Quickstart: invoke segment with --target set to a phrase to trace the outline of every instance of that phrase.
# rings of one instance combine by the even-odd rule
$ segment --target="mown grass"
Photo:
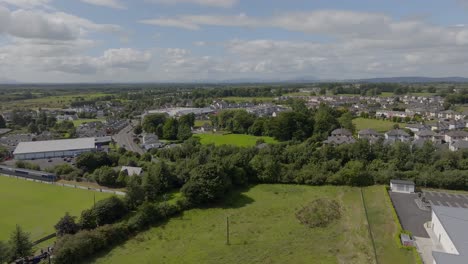
[[[417,263],[417,259],[419,256],[415,255],[415,251],[410,250],[399,247],[395,238],[398,232],[398,223],[394,222],[397,221],[392,215],[392,205],[389,199],[386,198],[385,194],[386,190],[384,186],[374,186],[363,189],[363,195],[366,205],[369,218],[369,225],[372,231],[375,240],[378,262],[380,264],[392,264],[396,263],[401,264],[407,264]]]
[[[374,119],[360,118],[356,118],[352,121],[356,128],[357,131],[365,129],[373,129],[377,131],[378,132],[386,132],[392,129],[393,129],[394,125],[399,123],[390,122],[392,121]]]
[[[101,118],[102,119],[97,119],[98,118],[94,119],[81,119],[73,120],[73,123],[75,127],[79,126],[85,123],[95,122],[100,121],[105,121],[105,119]]]
[[[207,124],[212,125],[212,121],[210,120],[195,120],[195,122],[194,126],[197,127],[202,127],[205,123],[209,123]]]
[[[200,138],[200,142],[203,144],[227,145],[232,145],[246,147],[251,146],[255,146],[259,139],[263,139],[267,143],[277,143],[278,141],[271,137],[260,136],[256,136],[241,134],[215,134],[212,133],[208,134],[197,134],[193,136]]]
[[[0,176],[0,209],[1,213],[0,222],[0,240],[7,240],[10,234],[14,229],[16,224],[20,225],[25,231],[30,233],[33,241],[54,232],[54,226],[63,215],[67,212],[78,217],[81,211],[92,206],[94,202],[94,196],[99,200],[110,196],[110,194],[88,191],[39,183],[18,179]]]
[[[134,238],[95,260],[95,263],[290,263],[375,263],[368,234],[363,207],[358,189],[350,187],[319,187],[287,185],[258,185],[245,192],[233,194],[224,205],[215,208],[190,210],[171,220],[163,226],[153,228],[138,235]],[[308,228],[297,220],[295,213],[313,200],[323,197],[336,200],[342,205],[342,218],[323,228]],[[226,216],[230,218],[230,245],[226,245]]]
[[[5,102],[3,106],[5,108],[15,107],[18,108],[36,108],[40,107],[45,108],[60,108],[64,107],[68,105],[74,101],[84,100],[88,100],[104,96],[111,95],[113,94],[99,93],[82,93],[80,94],[71,94],[51,96],[47,96],[38,98]]]

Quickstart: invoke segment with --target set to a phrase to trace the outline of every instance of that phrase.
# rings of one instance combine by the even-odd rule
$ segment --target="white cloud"
[[[9,5],[18,7],[26,9],[29,9],[39,7],[49,7],[49,2],[50,4],[51,0],[0,0],[0,3],[4,3]]]
[[[193,23],[189,22],[185,22],[181,20],[177,19],[163,18],[158,18],[160,19],[155,19],[141,20],[140,23],[151,25],[161,26],[168,27],[174,27],[181,28],[189,30],[198,30],[199,26]]]
[[[83,2],[93,5],[107,7],[117,9],[126,9],[125,5],[118,0],[80,0]]]
[[[193,4],[205,6],[217,7],[221,7],[226,8],[234,6],[238,1],[239,0],[145,0],[148,2],[166,4],[177,4],[182,3],[189,4]]]
[[[0,6],[0,34],[7,34],[12,36],[24,38],[39,39],[68,40],[77,39],[86,35],[90,32],[117,32],[121,30],[120,26],[107,24],[97,24],[89,20],[85,19],[63,12],[48,12],[36,10],[29,10],[19,9],[12,11]]]

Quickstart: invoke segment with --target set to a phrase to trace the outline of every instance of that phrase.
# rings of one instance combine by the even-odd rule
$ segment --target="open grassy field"
[[[110,196],[110,194],[89,191],[85,190],[62,187],[33,182],[20,179],[11,178],[0,176],[0,209],[1,213],[0,222],[0,240],[5,240],[9,238],[10,232],[14,229],[16,224],[19,224],[23,229],[31,234],[31,238],[35,240],[54,232],[54,226],[59,219],[67,212],[78,217],[83,209],[89,208],[93,205],[94,195],[99,200]]]
[[[237,102],[235,103],[247,102],[251,102],[255,100],[255,101],[260,102],[270,102],[274,101],[275,98],[273,97],[224,97],[223,100]]]
[[[161,226],[153,228],[136,236],[136,237],[94,260],[95,263],[324,263],[376,263],[373,251],[359,189],[350,187],[334,187],[328,186],[320,187],[289,185],[258,185],[245,192],[232,196],[225,206],[220,206],[216,208],[191,210]],[[391,207],[385,200],[384,189],[381,185],[369,189],[366,193],[371,221],[370,225],[374,229],[383,229],[375,233],[379,263],[388,263],[411,264],[415,262],[411,251],[398,248],[394,239],[396,223],[391,215]],[[325,197],[339,201],[342,209],[342,218],[325,228],[310,228],[303,225],[296,219],[295,213],[312,200]],[[225,245],[226,233],[226,215],[230,220],[230,245]]]
[[[71,94],[52,96],[48,96],[39,98],[23,100],[7,102],[1,106],[6,109],[13,107],[20,108],[36,108],[40,107],[45,108],[61,108],[69,104],[74,101],[79,100],[88,100],[112,94],[98,93],[82,93],[80,94]]]
[[[369,218],[369,225],[372,231],[375,240],[378,262],[381,264],[406,263],[417,263],[417,259],[419,256],[413,251],[399,248],[394,237],[398,232],[398,223],[388,220],[393,219],[392,212],[392,205],[390,200],[385,195],[386,190],[384,186],[375,186],[363,189],[363,195],[366,205]]]
[[[87,123],[99,121],[105,121],[105,119],[101,118],[103,119],[83,119],[73,120],[73,123],[75,127],[79,126],[85,123]]]
[[[196,127],[200,127],[204,125],[205,123],[209,123],[207,124],[212,125],[212,121],[210,120],[195,120],[195,122],[194,126]]]
[[[241,134],[197,134],[193,136],[200,138],[201,143],[204,144],[226,145],[247,146],[255,146],[258,139],[263,139],[267,143],[278,143],[273,137],[256,136]]]
[[[377,131],[378,132],[385,132],[394,128],[393,127],[396,123],[390,121],[374,119],[360,118],[356,118],[352,121],[355,126],[357,131],[364,129],[373,129]]]

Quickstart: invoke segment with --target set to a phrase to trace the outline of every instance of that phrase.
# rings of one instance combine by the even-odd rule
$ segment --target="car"
[[[48,162],[52,162],[52,159],[49,159]]]

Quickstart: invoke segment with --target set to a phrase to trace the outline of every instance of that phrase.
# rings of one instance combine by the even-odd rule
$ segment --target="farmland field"
[[[73,123],[75,127],[79,126],[85,123],[95,122],[100,121],[105,121],[105,119],[101,118],[103,119],[81,119],[73,120]]]
[[[328,186],[320,187],[289,185],[265,185],[256,186],[245,192],[231,196],[225,204],[216,208],[191,210],[161,226],[152,228],[94,260],[95,263],[325,263],[375,263],[375,260],[359,189],[350,187],[334,187]],[[372,202],[372,224],[376,228],[385,228],[385,232],[376,232],[378,244],[378,253],[390,250],[387,254],[378,255],[379,263],[392,263],[407,264],[414,263],[411,252],[397,247],[394,237],[395,224],[387,203]],[[342,217],[327,227],[311,228],[302,225],[295,217],[296,212],[313,200],[325,197],[337,200],[341,205]],[[371,187],[369,198],[384,196],[385,189],[381,186]],[[230,220],[230,245],[226,245],[226,215]]]
[[[0,176],[0,209],[2,213],[0,219],[0,240],[4,240],[8,239],[10,232],[14,229],[16,224],[20,225],[25,231],[31,233],[31,239],[35,240],[54,232],[54,226],[59,219],[67,212],[78,217],[83,209],[89,208],[93,205],[94,195],[96,196],[96,201],[111,196],[109,194],[44,184],[28,181],[21,179],[9,178],[4,176]]]
[[[396,123],[390,121],[374,119],[361,118],[357,118],[352,121],[355,126],[357,131],[365,129],[373,129],[377,131],[378,132],[386,132],[394,128],[393,127]]]
[[[267,143],[278,143],[273,137],[256,136],[241,134],[197,134],[193,136],[200,138],[201,143],[204,144],[226,145],[247,146],[255,146],[258,139],[263,139]]]
[[[11,107],[20,108],[36,108],[40,107],[45,108],[61,108],[69,104],[74,101],[81,100],[88,100],[112,94],[98,93],[84,93],[82,94],[70,94],[51,96],[42,97],[38,98],[23,100],[12,101],[3,103],[2,107],[6,109]]]

